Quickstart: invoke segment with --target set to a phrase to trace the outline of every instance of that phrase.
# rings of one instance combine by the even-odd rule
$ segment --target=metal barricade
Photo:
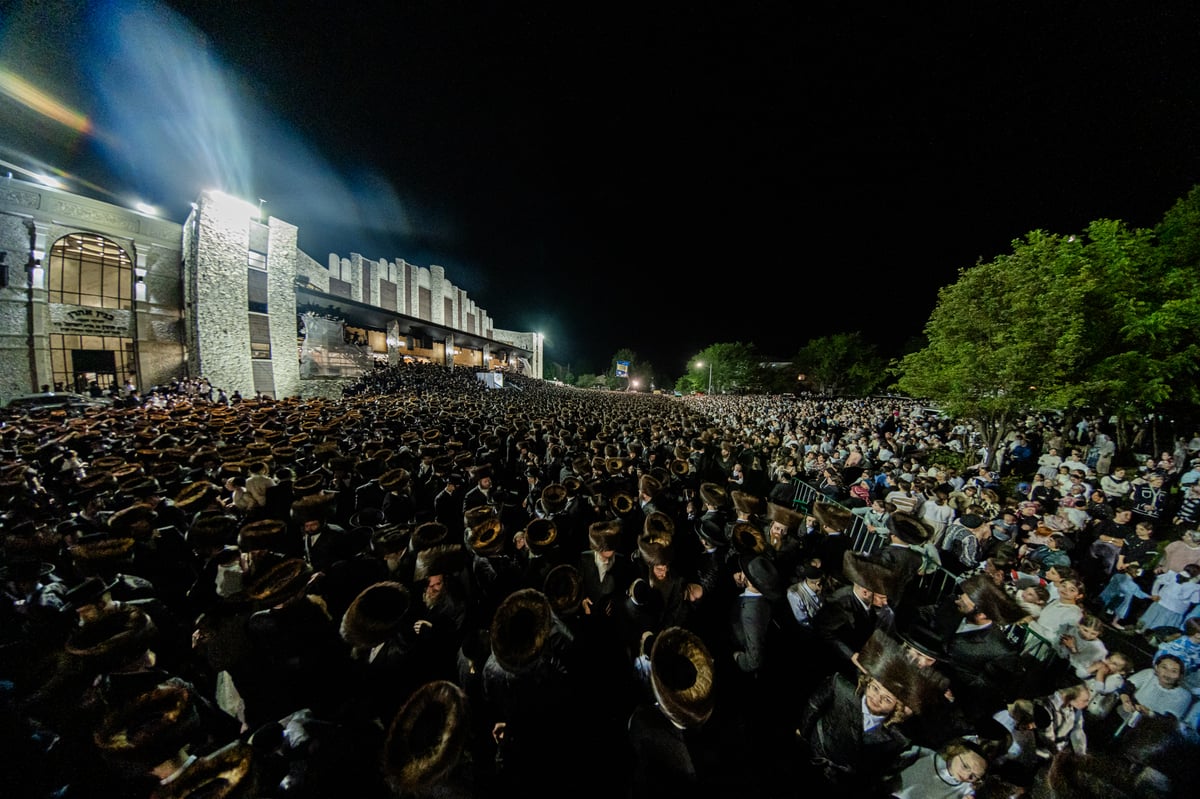
[[[953,592],[956,586],[956,575],[939,565],[929,564],[930,568],[924,569],[916,587],[923,604],[934,604]],[[851,549],[862,554],[871,554],[886,545],[889,539],[886,535],[870,532],[864,519],[855,513],[849,529],[842,532],[851,538]],[[793,500],[793,508],[800,512],[810,513],[814,504],[819,500],[842,508],[850,512],[845,506],[823,494],[814,486],[797,478],[793,480],[795,493]]]

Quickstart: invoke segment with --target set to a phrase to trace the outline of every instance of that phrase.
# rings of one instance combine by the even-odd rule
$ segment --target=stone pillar
[[[396,366],[400,364],[402,360],[402,354],[400,346],[401,338],[399,324],[397,321],[393,321],[388,324],[386,344],[387,342],[387,356],[389,366]]]
[[[49,225],[36,221],[33,225],[33,244],[30,255],[29,328],[34,387],[38,391],[44,383],[53,386],[53,373],[49,349],[48,261],[49,235]]]

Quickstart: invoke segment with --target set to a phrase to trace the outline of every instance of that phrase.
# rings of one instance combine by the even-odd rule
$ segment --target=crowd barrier
[[[957,575],[942,566],[927,559],[919,576],[915,590],[915,598],[922,604],[935,604],[952,594],[957,584]],[[1026,654],[1043,661],[1054,656],[1054,644],[1024,624],[1017,624],[1007,630],[1011,641],[1021,646]],[[870,531],[866,522],[861,516],[853,515],[850,527],[842,533],[851,538],[851,549],[858,553],[868,555],[889,544],[889,537]],[[852,510],[805,481],[796,478],[792,480],[795,491],[792,501],[792,508],[798,512],[808,514],[818,500],[840,507],[848,511]]]

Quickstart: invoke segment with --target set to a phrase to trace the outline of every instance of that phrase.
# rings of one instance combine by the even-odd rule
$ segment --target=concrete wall
[[[183,375],[183,339],[180,273],[182,229],[179,224],[37,184],[10,179],[0,179],[0,241],[8,285],[0,288],[0,401],[37,390],[40,385],[54,382],[49,353],[49,335],[53,332],[71,332],[63,327],[84,309],[80,306],[49,303],[46,289],[50,250],[55,242],[71,233],[101,235],[124,250],[145,287],[137,290],[129,310],[112,309],[112,321],[94,313],[98,334],[135,338],[136,359],[131,366],[136,372],[139,389]],[[41,260],[41,276],[30,269]]]

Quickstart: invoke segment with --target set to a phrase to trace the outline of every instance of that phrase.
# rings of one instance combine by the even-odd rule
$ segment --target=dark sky
[[[548,358],[580,371],[605,369],[616,349],[628,346],[673,379],[702,347],[714,342],[751,341],[770,357],[789,357],[813,336],[861,329],[888,353],[919,332],[942,286],[979,259],[991,259],[1032,228],[1072,234],[1102,216],[1150,226],[1200,178],[1200,13],[1193,3],[1063,2],[880,3],[822,2],[499,3],[176,0],[170,7],[114,0],[104,3],[8,3],[0,64],[95,120],[91,134],[71,137],[0,94],[0,139],[8,163],[32,154],[111,193],[128,186],[181,222],[188,202],[216,180],[300,228],[300,247],[323,264],[329,251],[439,265],[505,328],[545,332]]]

